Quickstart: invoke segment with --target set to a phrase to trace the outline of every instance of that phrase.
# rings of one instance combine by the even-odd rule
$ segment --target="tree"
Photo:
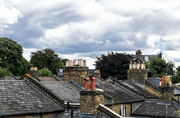
[[[132,56],[128,54],[122,53],[115,53],[111,52],[113,53],[106,55],[108,56],[102,55],[101,57],[97,57],[96,64],[96,68],[99,69],[100,69],[102,79],[103,78],[105,78],[109,76],[116,77],[119,79],[127,79],[127,71],[129,68],[129,63],[132,58]]]
[[[55,55],[55,52],[51,49],[47,48],[45,49],[40,51],[34,52],[31,53],[31,58],[30,62],[39,69],[43,69],[44,67],[48,68],[54,75],[56,73],[56,69],[59,68],[60,68],[61,57],[60,59],[56,53]]]
[[[43,77],[48,77],[52,76],[52,73],[49,69],[45,67],[45,68],[42,69],[38,71],[38,76]]]
[[[0,66],[0,77],[10,76],[11,74],[11,73],[8,69],[4,68],[1,68]]]
[[[180,67],[179,65],[176,69],[176,75],[175,73],[172,77],[172,83],[176,83],[180,82]]]
[[[64,58],[66,59],[61,59],[60,63],[60,67],[58,68],[63,69],[66,65],[66,61],[68,61],[68,59]]]
[[[149,68],[151,73],[151,77],[160,77],[164,75],[173,75],[174,73],[173,69],[174,65],[174,63],[172,62],[166,63],[166,61],[165,60],[160,58],[155,58],[155,57],[151,60],[150,64],[147,64],[147,68]]]
[[[0,58],[0,66],[7,69],[13,73],[15,75],[22,75],[28,72],[30,67],[31,65],[22,55],[23,51],[22,46],[16,42],[9,38],[5,37],[1,37],[0,40],[0,53],[1,51]],[[27,70],[28,67],[28,71]]]

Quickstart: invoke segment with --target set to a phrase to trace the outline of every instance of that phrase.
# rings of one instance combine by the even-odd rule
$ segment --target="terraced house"
[[[80,64],[68,62],[67,66],[64,70],[64,76],[59,78],[60,77],[39,77],[36,75],[37,69],[30,69],[30,75],[25,75],[21,77],[17,77],[13,76],[2,78],[0,81],[0,97],[1,101],[0,102],[1,106],[0,117],[17,118],[17,117],[22,118],[84,118],[89,117],[96,118],[110,118],[133,117],[163,117],[178,118],[179,116],[180,105],[179,98],[180,92],[179,88],[173,86],[171,82],[171,77],[166,76],[161,79],[161,84],[162,85],[158,86],[148,81],[147,76],[147,72],[145,69],[145,64],[136,65],[130,64],[128,72],[128,80],[117,80],[111,79],[105,80],[101,79],[99,75],[99,71],[96,71],[96,77],[89,77],[89,68],[85,64],[85,60],[80,60]]]

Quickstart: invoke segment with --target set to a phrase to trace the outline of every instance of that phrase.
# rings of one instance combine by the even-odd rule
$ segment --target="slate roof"
[[[46,113],[59,111],[63,111],[63,108],[55,103],[53,102],[44,95],[37,90],[28,83],[29,82],[16,80],[14,81],[0,81],[0,116],[18,115],[29,114]]]
[[[159,97],[157,95],[153,93],[148,90],[147,91],[147,87],[146,89],[144,84],[144,86],[141,84],[135,81],[129,80],[119,80],[115,81],[122,84],[120,85],[124,85],[122,86],[133,92],[135,92],[139,95],[146,97],[145,98],[156,99]]]
[[[136,59],[140,59],[141,61],[150,62],[151,62],[151,60],[155,57],[156,58],[160,58],[160,54],[156,54],[158,55],[142,55],[139,57],[136,55],[131,55],[132,57]]]
[[[118,85],[114,84],[111,83],[113,82],[107,81],[103,81],[99,82],[96,82],[96,88],[99,88],[104,90],[105,92],[105,94],[107,94],[111,96],[111,98],[112,96],[114,100],[114,104],[121,103],[131,103],[140,101],[144,101],[144,99],[123,88]]]
[[[89,77],[92,77],[94,73],[94,70],[96,69],[89,69]]]
[[[174,94],[175,96],[179,96],[180,94],[180,88],[174,87]]]
[[[55,77],[57,80],[62,81],[63,81],[63,77]]]
[[[159,103],[155,101],[145,101],[136,108],[134,110],[132,114],[135,115],[140,116],[159,117],[165,117],[166,115],[166,105],[167,107],[167,117],[176,118],[178,118],[179,117],[177,113],[177,109],[172,105],[171,104]]]
[[[37,78],[41,81],[59,81],[57,80],[53,77],[39,77]]]
[[[42,81],[44,82],[39,82],[47,88],[51,90],[53,92],[59,97],[65,100],[70,102],[71,103],[80,103],[80,95],[79,93],[81,89],[72,83],[70,82],[61,81],[59,82],[50,82],[46,81],[48,82]]]
[[[0,80],[14,80],[16,79],[12,77],[14,76],[6,76],[2,78],[0,78]]]
[[[147,78],[148,81],[159,87],[160,85],[161,87],[160,83],[161,85],[161,78],[157,77],[159,78]]]

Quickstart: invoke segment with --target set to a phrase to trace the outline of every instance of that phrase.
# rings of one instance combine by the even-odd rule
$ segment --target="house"
[[[69,118],[73,116],[75,118],[84,118],[88,117],[97,118],[112,118],[133,117],[178,117],[178,110],[180,110],[180,102],[178,98],[180,91],[178,88],[173,88],[170,77],[164,77],[163,84],[159,87],[152,83],[148,81],[147,77],[147,73],[145,69],[145,65],[142,63],[134,65],[130,64],[130,68],[128,71],[128,80],[113,80],[109,79],[104,81],[100,79],[93,77],[89,78],[89,68],[85,66],[77,66],[80,65],[85,65],[83,64],[77,64],[73,66],[69,66],[65,68],[63,81],[59,81],[55,79],[34,77],[29,75],[25,75],[19,79],[11,80],[0,80],[0,100],[1,98],[0,104],[5,105],[1,108],[2,114],[1,112],[0,117],[21,117],[30,116],[46,118]],[[32,73],[32,75],[36,75],[36,69],[34,69],[35,74]],[[7,98],[10,102],[4,102]],[[9,78],[13,79],[16,78],[12,76]],[[11,106],[12,109],[6,109]],[[22,106],[23,107],[28,109],[23,110]],[[10,112],[14,110],[14,112]]]
[[[150,63],[153,58],[161,58],[162,60],[162,53],[160,52],[159,54],[155,55],[142,55],[142,54],[141,50],[137,50],[136,53],[136,55],[132,55],[133,59],[133,60],[137,60],[135,59],[143,61],[147,63]]]

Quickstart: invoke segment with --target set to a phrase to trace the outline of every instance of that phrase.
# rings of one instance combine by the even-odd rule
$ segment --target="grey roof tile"
[[[59,81],[57,80],[53,77],[39,77],[37,78],[41,81]]]
[[[0,112],[0,116],[5,115],[12,115],[21,114],[36,113],[45,112],[43,113],[49,112],[60,111],[64,109],[53,102],[45,96],[28,84],[27,82],[23,81],[16,80],[14,81],[0,81]]]
[[[134,110],[132,114],[135,115],[142,116],[157,117],[165,117],[166,115],[166,107],[167,109],[167,117],[176,118],[178,118],[179,117],[177,113],[177,109],[170,104],[161,103],[154,101],[146,101],[142,103],[139,107]]]
[[[156,98],[157,100],[158,96],[154,94],[149,91],[144,87],[146,85],[142,86],[143,85],[135,81],[129,80],[118,80],[117,81],[122,83],[120,84],[126,85],[123,87],[127,88],[125,86],[129,87],[126,89],[131,88],[128,90],[132,89],[131,90],[133,89],[133,91],[137,91],[136,92],[141,94],[146,98]]]
[[[51,90],[53,92],[59,97],[65,100],[70,102],[71,103],[80,103],[80,96],[79,91],[80,93],[81,89],[73,84],[74,83],[61,81],[59,82],[47,82],[43,81],[45,82],[39,82],[47,88]]]
[[[113,83],[109,81],[99,81],[101,82],[96,82],[96,87],[104,90],[105,92],[105,94],[107,94],[111,96],[115,100],[114,103],[129,103],[141,101],[145,100],[141,98],[129,91],[128,91],[121,87],[115,84],[111,84]]]

